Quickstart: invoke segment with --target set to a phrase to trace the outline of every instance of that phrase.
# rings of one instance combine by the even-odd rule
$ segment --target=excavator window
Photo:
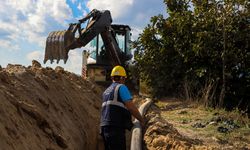
[[[124,35],[120,34],[116,34],[116,39],[118,43],[119,48],[124,52],[126,51],[125,47],[126,45],[125,41],[126,41],[124,37]]]
[[[96,48],[98,41],[97,42],[97,37],[95,37],[90,43],[88,50],[90,55],[89,56],[89,62],[87,63],[96,63]]]
[[[131,34],[130,30],[126,30],[125,43],[125,48],[126,46],[125,51],[125,53],[128,55],[132,54],[131,53],[130,49],[131,51],[131,38],[132,32]]]
[[[104,45],[103,41],[100,35],[97,35],[90,43],[90,55],[91,59],[92,59],[96,60],[96,64],[104,64],[108,63],[108,59]],[[131,53],[130,50],[130,46],[131,34],[129,29],[119,29],[115,28],[114,30],[115,30],[116,41],[118,42],[118,45],[121,50],[122,51],[127,55],[129,55]]]

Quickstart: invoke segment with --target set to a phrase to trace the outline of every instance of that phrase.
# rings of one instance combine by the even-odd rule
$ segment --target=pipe
[[[130,150],[141,150],[142,148],[142,131],[140,123],[137,119],[135,119],[134,124],[132,131],[131,143]],[[152,102],[152,100],[148,98],[146,98],[146,102],[141,105],[139,109],[139,111],[142,116],[144,116],[147,110],[148,109]]]
[[[85,79],[87,78],[87,61],[89,53],[85,50],[82,52],[82,71],[81,75],[82,73],[82,78]]]

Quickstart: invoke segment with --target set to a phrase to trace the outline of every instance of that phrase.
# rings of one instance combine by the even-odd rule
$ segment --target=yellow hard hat
[[[126,77],[127,76],[126,73],[125,69],[121,66],[116,66],[112,69],[111,76],[111,77],[115,76],[119,76]]]

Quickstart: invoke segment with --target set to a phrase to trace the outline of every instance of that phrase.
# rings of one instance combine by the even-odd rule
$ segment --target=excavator
[[[70,23],[68,29],[63,31],[56,31],[50,32],[47,38],[46,43],[44,61],[45,64],[49,59],[52,64],[55,59],[58,64],[61,59],[66,63],[68,58],[69,51],[79,48],[84,47],[88,44],[90,44],[91,52],[84,50],[83,53],[83,61],[82,76],[93,80],[96,82],[101,82],[110,81],[110,73],[113,67],[117,65],[121,65],[126,68],[128,64],[129,60],[131,60],[132,56],[130,49],[130,45],[131,29],[128,25],[112,24],[112,18],[109,10],[100,11],[95,9],[88,14],[83,18],[76,23]],[[86,61],[91,60],[90,58],[95,61]]]

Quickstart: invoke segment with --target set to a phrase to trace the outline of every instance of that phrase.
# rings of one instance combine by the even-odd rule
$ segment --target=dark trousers
[[[111,126],[103,126],[105,127],[101,127],[101,134],[103,138],[105,147],[105,150],[126,150],[126,142],[125,129]]]

